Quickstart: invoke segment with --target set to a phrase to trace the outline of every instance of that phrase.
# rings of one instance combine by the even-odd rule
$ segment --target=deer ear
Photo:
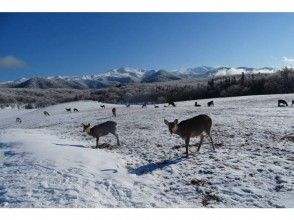
[[[178,124],[178,119],[175,119],[174,122],[176,124]]]
[[[168,125],[168,121],[166,120],[164,120],[164,122],[167,126]]]

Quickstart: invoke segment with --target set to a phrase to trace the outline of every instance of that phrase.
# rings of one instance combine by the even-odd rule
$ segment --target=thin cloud
[[[282,60],[285,65],[285,66],[293,68],[294,66],[294,58],[289,58],[284,56],[283,58],[282,56]]]
[[[9,55],[10,56],[0,57],[0,69],[18,69],[26,67],[27,65],[24,61],[20,59],[13,56]]]

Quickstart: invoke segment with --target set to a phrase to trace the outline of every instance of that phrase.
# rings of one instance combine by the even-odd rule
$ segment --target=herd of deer
[[[189,119],[184,120],[179,123],[177,118],[173,122],[169,122],[165,119],[164,122],[168,127],[170,133],[179,135],[185,142],[186,152],[186,158],[189,154],[188,150],[189,144],[191,138],[200,136],[200,141],[198,146],[197,151],[199,151],[203,141],[204,135],[205,133],[209,137],[213,150],[215,150],[214,144],[212,138],[210,134],[212,125],[212,119],[208,115],[202,114]],[[117,135],[116,130],[117,123],[113,121],[105,121],[107,122],[90,127],[90,122],[86,125],[82,124],[83,128],[83,132],[86,132],[87,134],[96,138],[96,149],[98,146],[99,138],[106,135],[110,133],[116,137],[117,141],[117,145],[120,145],[118,133]],[[278,107],[288,106],[288,103],[284,100],[278,100]],[[175,102],[169,102],[165,107],[171,106],[176,107]],[[116,108],[112,108],[112,113],[113,117],[116,117]],[[214,101],[207,102],[208,107],[214,106]],[[42,113],[46,116],[51,116],[46,110]],[[16,123],[20,123],[22,122],[20,118],[16,118]],[[71,112],[71,108],[65,108],[66,112]],[[146,108],[148,104],[144,103],[141,108]],[[199,107],[201,106],[195,101],[195,107]],[[80,112],[75,108],[72,110],[75,112]],[[100,105],[101,108],[105,109],[105,105]],[[158,104],[153,106],[156,108],[159,108]],[[127,104],[126,107],[130,107],[130,104]],[[292,102],[292,107],[294,104],[294,99]]]

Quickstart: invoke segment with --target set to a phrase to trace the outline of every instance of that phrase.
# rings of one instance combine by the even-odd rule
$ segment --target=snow
[[[106,109],[99,108],[102,103],[91,101],[83,101],[60,104],[37,110],[24,110],[4,109],[0,111],[0,207],[204,207],[294,207],[294,162],[293,107],[277,108],[277,100],[282,98],[289,102],[293,99],[294,94],[251,96],[214,99],[215,107],[206,107],[207,100],[196,100],[202,107],[194,107],[194,101],[176,102],[177,107],[164,107],[163,103],[158,109],[152,106],[144,107],[132,105],[129,109],[122,105],[106,104]],[[162,120],[186,119],[199,114],[207,114],[213,119],[212,136],[216,145],[215,153],[206,138],[199,152],[195,152],[197,148],[190,146],[190,158],[184,158],[184,141],[175,135],[171,135]],[[120,138],[121,146],[116,146],[116,139],[111,134],[101,138],[99,143],[107,148],[91,149],[95,144],[95,139],[83,133],[81,123],[91,123],[92,126],[112,119],[118,123],[117,132]],[[78,108],[78,113],[67,113],[65,107]],[[117,107],[117,118],[112,117],[112,107]],[[200,138],[192,138],[191,145],[197,144]],[[23,120],[20,125],[14,121],[18,116]],[[42,111],[47,111],[52,115],[46,118]]]

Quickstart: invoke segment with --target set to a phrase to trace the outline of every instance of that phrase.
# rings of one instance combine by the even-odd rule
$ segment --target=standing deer
[[[22,121],[18,116],[16,119],[16,123],[21,123]]]
[[[50,116],[50,114],[46,111],[45,111],[42,113],[46,116]]]
[[[208,107],[214,106],[214,102],[213,101],[209,101],[207,104]]]
[[[278,107],[283,107],[288,106],[288,103],[284,100],[280,100],[282,99],[278,100]]]
[[[201,107],[201,105],[196,102],[195,103],[195,107]]]
[[[112,108],[112,113],[115,118],[116,116],[116,108]]]
[[[101,108],[105,109],[105,105],[100,105]]]
[[[186,152],[186,157],[188,157],[188,150],[190,139],[191,137],[195,137],[200,136],[200,140],[197,151],[199,151],[204,137],[203,133],[206,133],[209,137],[214,151],[215,149],[211,135],[210,135],[212,123],[212,119],[208,116],[203,114],[204,115],[199,115],[189,119],[182,121],[178,124],[178,119],[175,119],[174,122],[169,122],[165,119],[164,122],[168,127],[171,134],[176,134],[180,136],[181,138],[185,140]]]
[[[64,109],[68,112],[71,112],[71,108],[66,108]]]
[[[116,132],[116,122],[112,121],[108,121],[101,124],[96,125],[91,128],[90,125],[90,123],[86,125],[82,124],[83,128],[83,132],[85,132],[90,135],[96,138],[96,148],[98,148],[98,146],[99,138],[106,135],[110,133],[114,135],[116,137],[117,141],[117,145],[120,145],[118,134]]]
[[[173,101],[169,101],[171,102],[168,102],[168,106],[171,105],[174,107],[176,107],[175,103]]]
[[[73,112],[78,112],[80,111],[76,108],[72,109],[75,111]]]

